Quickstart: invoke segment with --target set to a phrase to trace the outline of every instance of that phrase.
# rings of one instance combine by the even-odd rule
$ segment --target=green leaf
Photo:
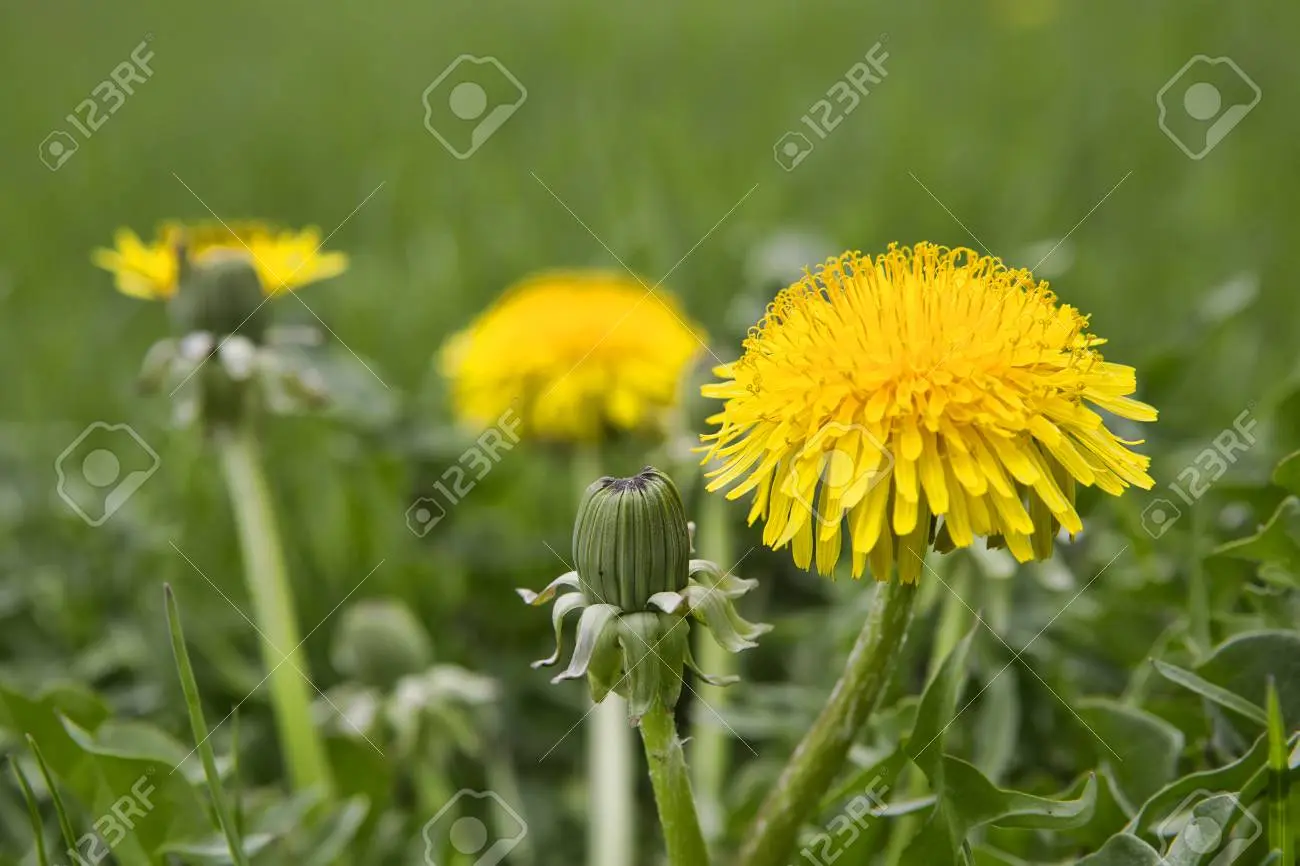
[[[1061,830],[1082,826],[1091,818],[1097,797],[1097,782],[1094,776],[1088,777],[1081,792],[1076,798],[1068,800],[1047,798],[997,787],[973,765],[953,756],[944,756],[946,789],[942,795],[952,802],[954,810],[970,828],[984,824],[1008,828]]]
[[[142,859],[151,856],[170,838],[185,837],[203,832],[207,825],[206,813],[191,784],[177,767],[186,758],[186,750],[167,734],[144,723],[106,721],[92,735],[69,720],[64,720],[64,730],[88,759],[80,765],[75,787],[83,804],[97,818],[95,827],[117,850],[120,844],[129,844]]]
[[[1272,477],[1273,483],[1287,490],[1292,494],[1300,497],[1300,451],[1295,451],[1283,458],[1275,468]]]
[[[1017,670],[1008,668],[990,682],[987,686],[973,726],[973,762],[987,777],[996,782],[1002,778],[1012,763],[1019,741],[1020,702]]]
[[[1158,852],[1145,842],[1135,836],[1122,833],[1111,837],[1099,851],[1077,861],[1076,866],[1165,866]]]
[[[904,866],[931,866],[936,863],[955,862],[956,855],[970,829],[985,824],[1008,828],[1052,830],[1062,830],[1081,826],[1091,819],[1097,798],[1097,783],[1095,777],[1088,778],[1079,797],[1071,800],[1057,800],[999,788],[991,782],[973,765],[952,756],[943,755],[943,784],[939,802],[919,832],[909,843],[900,862]]]
[[[1246,791],[1252,787],[1251,780],[1265,771],[1269,745],[1267,736],[1260,736],[1247,753],[1231,763],[1215,769],[1190,774],[1171,783],[1147,800],[1126,829],[1131,832],[1145,833],[1151,830],[1154,825],[1168,817],[1169,812],[1197,791]]]
[[[1093,738],[1101,765],[1109,767],[1122,795],[1129,805],[1129,814],[1176,776],[1178,758],[1184,746],[1184,737],[1181,731],[1166,721],[1143,710],[1106,699],[1089,699],[1079,703],[1078,712],[1101,742]]]
[[[915,725],[904,748],[905,753],[930,779],[933,787],[940,788],[943,768],[943,734],[961,713],[957,705],[970,671],[967,660],[975,632],[980,626],[976,623],[957,644],[945,659],[936,674],[924,690],[917,713]]]
[[[1267,522],[1253,535],[1222,544],[1214,553],[1260,563],[1279,565],[1292,574],[1300,574],[1300,497],[1288,496],[1279,505]]]
[[[1265,706],[1267,686],[1270,677],[1276,682],[1282,715],[1290,731],[1300,727],[1300,633],[1292,631],[1268,630],[1238,635],[1221,644],[1206,662],[1197,668],[1197,672],[1207,680],[1245,698],[1258,707]]]
[[[1262,726],[1268,724],[1264,711],[1254,704],[1225,688],[1217,686],[1192,672],[1172,664],[1157,659],[1152,661],[1158,671],[1169,680],[1191,690],[1213,702],[1242,716]]]
[[[68,738],[61,721],[63,717],[71,719],[80,727],[93,730],[110,715],[109,709],[97,695],[79,684],[57,683],[42,688],[30,696],[16,684],[0,681],[0,727],[8,730],[18,737],[29,734],[35,737],[41,745],[43,756],[55,774],[67,779],[83,759],[82,751]]]

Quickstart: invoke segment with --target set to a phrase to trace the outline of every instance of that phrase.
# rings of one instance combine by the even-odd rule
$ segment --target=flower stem
[[[700,827],[683,752],[676,730],[674,717],[669,711],[658,705],[640,720],[640,727],[670,866],[709,866],[708,852]]]
[[[215,437],[240,537],[247,584],[261,641],[278,735],[294,790],[316,789],[327,801],[332,795],[333,786],[323,742],[311,719],[307,663],[301,646],[293,599],[269,490],[252,433],[240,427],[216,430]]]
[[[723,821],[721,800],[726,778],[729,754],[728,733],[720,720],[729,702],[730,689],[701,682],[697,686],[699,706],[691,721],[691,777],[706,837],[712,841],[721,834]],[[702,556],[729,568],[734,560],[734,544],[728,520],[727,501],[721,496],[702,496],[698,549]],[[722,648],[705,629],[696,629],[694,652],[701,669],[712,675],[729,676],[737,667],[735,655]]]
[[[787,763],[778,782],[761,807],[748,833],[738,862],[744,866],[780,866],[786,862],[786,855],[794,849],[799,827],[829,787],[843,765],[852,742],[872,712],[889,679],[910,621],[917,589],[915,584],[903,584],[895,579],[877,586],[867,620],[853,647],[845,667],[821,713]]]
[[[632,866],[635,841],[635,778],[633,734],[629,723],[627,701],[612,693],[588,712],[585,722],[588,764],[588,863],[592,866]],[[595,448],[581,446],[575,451],[573,467],[576,492],[580,498],[588,486],[602,476],[600,456]]]

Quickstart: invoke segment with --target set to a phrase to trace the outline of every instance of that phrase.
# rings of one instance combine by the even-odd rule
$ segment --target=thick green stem
[[[215,436],[240,538],[247,583],[263,654],[279,740],[286,760],[289,778],[295,790],[315,789],[328,800],[332,795],[333,785],[322,739],[312,722],[307,663],[301,645],[293,599],[269,491],[253,436],[243,428],[219,430]]]
[[[895,580],[878,585],[867,620],[850,653],[846,666],[822,711],[785,766],[780,779],[763,804],[745,838],[739,862],[743,866],[782,866],[795,846],[799,827],[834,781],[860,728],[865,724],[889,680],[911,618],[917,586],[902,584]]]
[[[610,693],[602,702],[591,709],[584,724],[587,745],[589,806],[588,813],[587,849],[589,866],[632,866],[635,843],[635,750],[626,699]],[[580,498],[589,485],[603,475],[597,449],[580,447],[575,451],[573,467],[576,492]]]
[[[706,838],[712,841],[719,837],[723,828],[722,799],[729,759],[729,732],[721,720],[729,701],[730,689],[701,682],[696,686],[699,701],[691,722],[690,752],[692,781]],[[701,556],[728,567],[734,563],[734,548],[725,497],[709,495],[702,497],[697,547]],[[723,649],[706,629],[694,629],[694,654],[702,670],[710,675],[730,676],[737,667],[737,656]]]
[[[641,718],[640,727],[670,866],[707,866],[709,861],[707,848],[700,828],[683,751],[677,735],[673,714],[657,705],[653,710]]]

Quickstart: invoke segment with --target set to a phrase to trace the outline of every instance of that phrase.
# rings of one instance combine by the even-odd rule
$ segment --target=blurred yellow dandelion
[[[245,256],[253,263],[266,295],[276,295],[341,273],[347,268],[348,256],[339,252],[320,252],[322,244],[318,228],[309,227],[300,231],[284,230],[260,222],[202,223],[189,225],[169,221],[160,227],[153,242],[146,245],[131,229],[123,228],[116,231],[114,248],[94,250],[92,262],[114,274],[117,288],[126,295],[151,300],[166,300],[176,293],[180,270],[179,253],[183,246],[192,262],[201,262],[223,256]]]
[[[527,432],[544,439],[593,441],[610,431],[632,431],[658,427],[679,398],[679,382],[692,357],[703,349],[705,333],[685,318],[672,297],[657,288],[653,294],[632,277],[606,272],[549,272],[530,277],[514,286],[465,330],[453,336],[442,349],[442,370],[451,382],[454,410],[461,419],[473,424],[491,424],[512,408]]]
[[[749,520],[764,519],[764,543],[776,549],[792,543],[795,563],[830,575],[840,556],[842,530],[849,536],[855,578],[869,565],[876,579],[887,580],[895,560],[903,581],[916,581],[937,523],[940,546],[966,547],[979,535],[1006,546],[1021,561],[1045,557],[1060,526],[1075,534],[1083,527],[1074,505],[1075,482],[1118,495],[1129,485],[1150,489],[1149,458],[1133,452],[1109,430],[1088,403],[1124,418],[1154,422],[1157,410],[1128,396],[1137,388],[1134,368],[1104,361],[1096,347],[1105,341],[1086,333],[1087,317],[1058,298],[1028,272],[974,252],[922,243],[875,256],[852,252],[831,259],[780,293],[745,342],[742,358],[715,371],[726,381],[704,386],[704,395],[727,401],[710,421],[719,427],[706,437],[712,491],[731,485],[730,499],[755,492]]]

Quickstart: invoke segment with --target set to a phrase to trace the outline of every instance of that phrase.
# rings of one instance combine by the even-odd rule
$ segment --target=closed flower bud
[[[691,539],[681,498],[670,477],[649,466],[632,478],[603,477],[586,489],[579,506],[574,532],[575,570],[559,577],[539,593],[518,590],[526,603],[537,606],[555,600],[552,618],[557,644],[553,655],[535,663],[535,667],[555,665],[561,656],[564,619],[571,613],[581,611],[571,662],[553,681],[586,677],[594,701],[602,701],[611,691],[627,699],[630,717],[634,722],[657,706],[671,711],[681,694],[683,669],[689,667],[706,682],[723,686],[733,679],[712,677],[696,669],[688,641],[691,619],[705,626],[720,645],[732,653],[751,647],[770,627],[745,621],[733,604],[756,584],[727,574],[713,562],[690,559]]]
[[[624,611],[646,610],[650,598],[659,592],[678,592],[685,588],[689,577],[690,538],[682,502],[675,486],[667,476],[650,466],[631,478],[603,477],[589,486],[580,504],[573,537],[573,552],[578,574],[597,602],[612,604]]]
[[[265,293],[254,264],[245,254],[232,252],[220,255],[211,254],[201,262],[187,262],[182,269],[178,290],[169,303],[169,311],[180,333],[208,332],[220,339],[236,332],[259,344],[263,341],[269,321],[269,312],[265,307]]]

